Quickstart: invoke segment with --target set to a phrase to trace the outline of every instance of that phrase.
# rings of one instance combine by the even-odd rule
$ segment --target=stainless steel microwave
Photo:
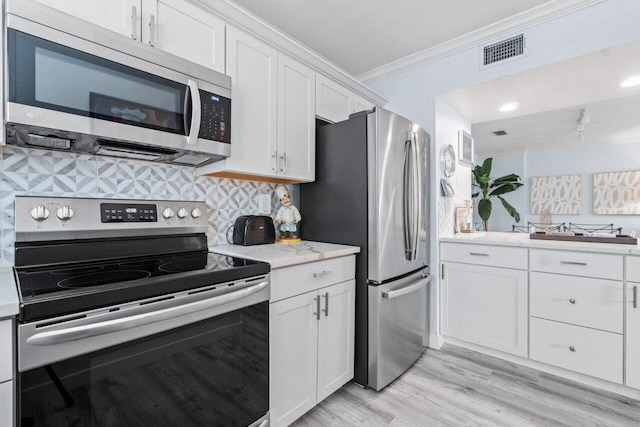
[[[22,146],[199,166],[229,157],[231,137],[231,79],[227,76],[126,37],[95,26],[35,2],[24,0],[6,2],[5,114],[7,143]]]

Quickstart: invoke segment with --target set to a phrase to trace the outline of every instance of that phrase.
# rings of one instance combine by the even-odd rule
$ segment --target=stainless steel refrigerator
[[[355,114],[345,121],[317,128],[316,146],[316,182],[300,185],[301,235],[303,239],[360,246],[362,251],[356,255],[356,291],[355,382],[379,390],[399,376],[417,360],[426,348],[429,272],[428,168],[429,134],[407,119],[378,107],[374,111]]]

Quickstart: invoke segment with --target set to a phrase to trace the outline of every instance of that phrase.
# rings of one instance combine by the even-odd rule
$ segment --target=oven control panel
[[[101,223],[120,222],[157,222],[157,206],[154,204],[134,204],[112,203],[100,203],[101,219]]]
[[[16,196],[15,205],[15,226],[17,242],[41,240],[48,240],[122,237],[171,234],[207,233],[209,227],[207,214],[208,208],[206,202],[153,200],[78,198],[27,196]]]

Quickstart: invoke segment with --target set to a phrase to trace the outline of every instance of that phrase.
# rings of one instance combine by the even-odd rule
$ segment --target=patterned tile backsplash
[[[226,231],[237,216],[258,213],[258,194],[271,193],[272,206],[276,207],[275,184],[259,182],[197,176],[194,168],[129,160],[12,147],[6,146],[3,150],[0,162],[0,188],[2,249],[0,260],[0,267],[12,266],[14,262],[14,244],[15,240],[14,201],[16,195],[31,195],[104,198],[206,201],[209,207],[208,216],[209,224],[208,239],[210,244],[226,243]]]

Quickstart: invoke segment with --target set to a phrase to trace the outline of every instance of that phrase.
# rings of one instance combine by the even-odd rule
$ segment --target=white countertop
[[[224,245],[218,245],[209,247],[210,252],[254,260],[267,262],[271,264],[271,268],[275,269],[303,263],[344,256],[359,253],[360,249],[359,247],[308,241],[301,241],[303,242],[290,244],[284,243],[280,243],[248,246],[234,245],[230,244]]]
[[[533,240],[529,238],[529,234],[525,233],[501,232],[478,232],[466,234],[468,233],[457,234],[452,237],[440,237],[439,242],[451,242],[506,246],[547,249],[571,250],[589,252],[596,252],[631,255],[640,255],[640,246],[636,245],[605,243],[575,242],[567,241]]]
[[[17,315],[19,311],[19,300],[12,268],[0,268],[0,319]]]

